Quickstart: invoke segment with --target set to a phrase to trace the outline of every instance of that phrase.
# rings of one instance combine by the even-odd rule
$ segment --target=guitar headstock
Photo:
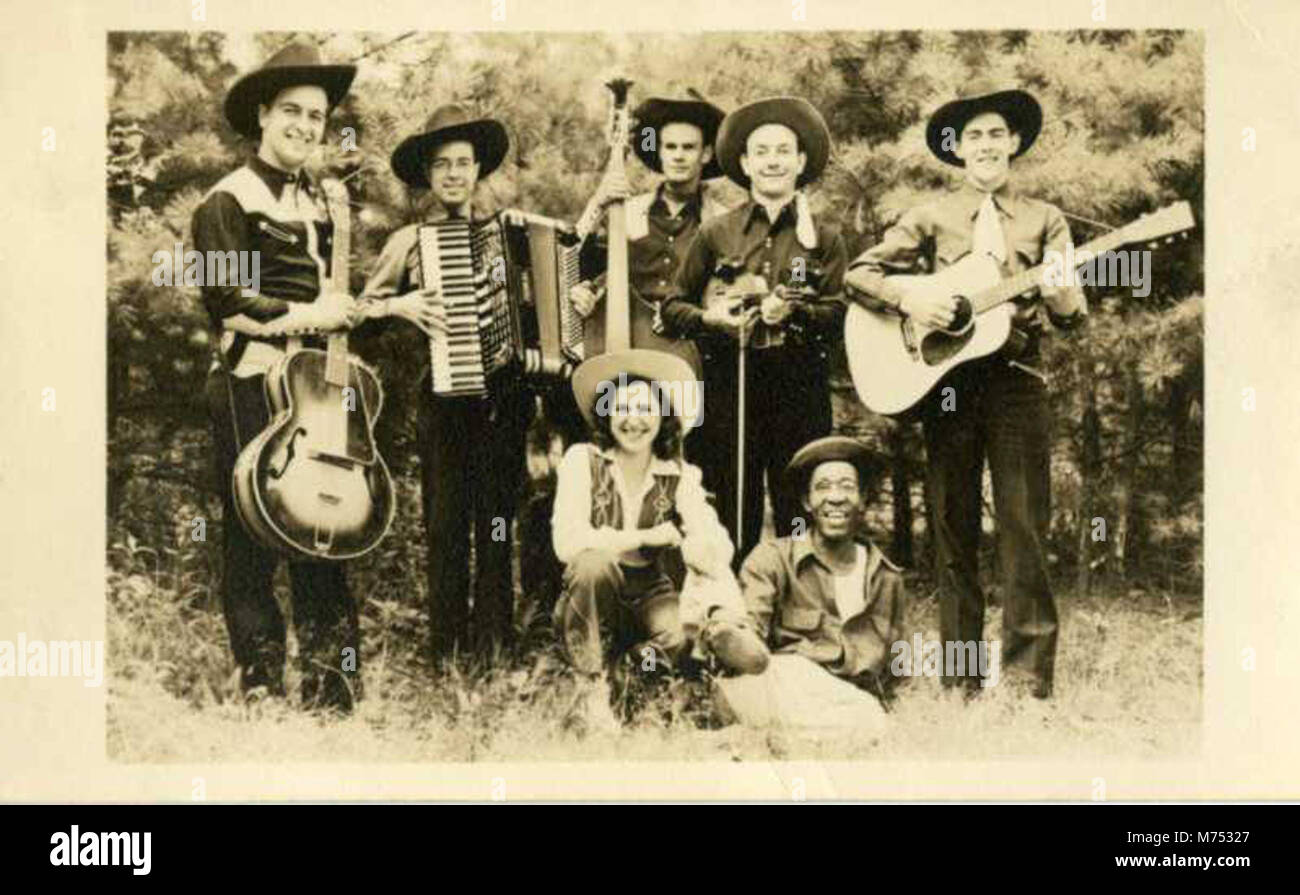
[[[1144,215],[1122,228],[1125,243],[1136,243],[1149,242],[1196,228],[1190,204],[1184,200]]]
[[[612,101],[609,130],[607,137],[608,142],[611,147],[627,147],[630,138],[631,124],[627,107],[627,101],[630,89],[634,82],[624,78],[615,78],[604,84],[612,93]]]

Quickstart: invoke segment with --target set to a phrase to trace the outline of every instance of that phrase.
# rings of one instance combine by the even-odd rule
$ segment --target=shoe
[[[766,670],[770,657],[769,651],[762,641],[751,629],[715,619],[710,621],[705,631],[705,644],[723,667],[739,674],[761,674]]]

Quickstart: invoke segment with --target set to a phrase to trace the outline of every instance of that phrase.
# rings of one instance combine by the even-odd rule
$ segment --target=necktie
[[[1005,239],[998,212],[991,193],[986,195],[979,209],[974,228],[972,242],[972,252],[977,255],[990,255],[1000,263],[1006,259]]]

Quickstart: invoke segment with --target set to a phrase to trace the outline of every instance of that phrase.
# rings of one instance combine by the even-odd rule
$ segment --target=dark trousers
[[[208,378],[207,391],[215,448],[215,471],[223,508],[221,600],[234,656],[240,668],[243,689],[263,686],[277,695],[284,692],[283,676],[286,653],[286,624],[274,596],[272,577],[281,557],[255,540],[241,522],[235,507],[231,479],[239,450],[270,422],[264,391],[264,376],[231,377],[229,392],[225,373],[214,373]],[[298,642],[304,704],[349,708],[360,691],[358,608],[349,595],[344,566],[334,562],[290,561],[291,611]],[[234,419],[238,420],[238,444]],[[236,417],[232,418],[232,398]]]
[[[534,397],[523,388],[489,398],[434,396],[426,379],[419,404],[418,435],[426,532],[428,597],[432,652],[435,660],[472,647],[486,654],[513,641],[512,525],[520,495],[525,459],[525,439]],[[475,594],[473,604],[473,641],[470,628],[470,532],[474,541]]]
[[[747,351],[744,449],[743,530],[737,539],[737,517],[738,357],[734,351],[711,352],[705,362],[702,424],[690,433],[685,444],[688,459],[701,467],[705,488],[715,494],[715,509],[736,544],[733,565],[736,570],[760,538],[764,511],[764,478],[772,501],[776,536],[791,535],[794,519],[804,514],[800,496],[785,488],[785,467],[798,449],[811,440],[830,434],[833,419],[826,362],[817,352],[775,348]]]
[[[614,554],[596,550],[585,550],[564,571],[564,593],[554,611],[554,622],[562,649],[575,669],[590,675],[598,674],[610,661],[633,649],[638,663],[652,657],[657,666],[661,659],[673,667],[684,653],[687,643],[679,616],[679,592],[669,576],[654,565],[642,568],[621,565]]]
[[[979,583],[978,561],[982,503],[982,476],[986,457],[991,473],[997,529],[997,554],[1004,594],[1002,664],[1023,663],[1036,677],[1040,695],[1051,693],[1059,620],[1047,576],[1045,547],[1050,521],[1050,436],[1045,384],[1037,377],[1008,365],[1005,359],[996,357],[964,365],[937,386],[922,410],[928,462],[928,482],[940,592],[940,636],[943,641],[983,640],[985,598]],[[943,410],[946,388],[956,407]]]

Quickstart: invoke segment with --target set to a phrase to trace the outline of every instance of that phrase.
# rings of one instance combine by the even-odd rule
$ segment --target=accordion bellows
[[[420,273],[424,286],[438,288],[445,310],[447,329],[430,337],[433,392],[448,396],[480,396],[488,394],[501,377],[562,378],[571,374],[572,365],[582,360],[583,322],[569,302],[569,288],[579,281],[579,245],[565,222],[511,210],[477,221],[455,219],[422,225],[418,230]]]

